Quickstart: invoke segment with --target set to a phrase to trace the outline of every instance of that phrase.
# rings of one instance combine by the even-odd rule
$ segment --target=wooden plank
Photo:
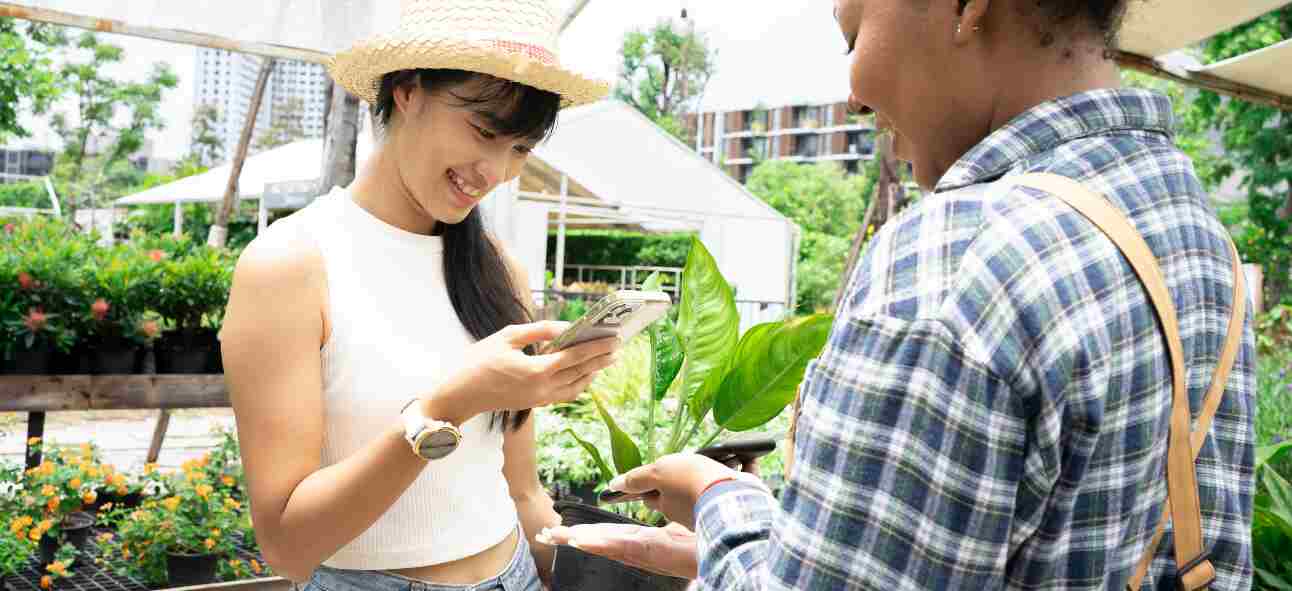
[[[85,410],[159,409],[221,407],[230,406],[222,374],[206,375],[132,375],[0,376],[0,411],[23,412]]]
[[[264,56],[269,58],[288,59],[320,64],[325,64],[330,54],[316,50],[265,43],[251,42],[197,32],[132,25],[123,21],[95,18],[77,14],[0,1],[0,16],[81,28],[99,32],[116,33],[176,43],[227,50]]]
[[[166,432],[167,432],[170,419],[170,411],[166,409],[158,410],[158,416],[149,449],[145,461],[148,463],[154,463],[158,461],[159,456]]]
[[[1238,82],[1221,78],[1204,72],[1178,72],[1165,68],[1155,59],[1122,51],[1110,50],[1110,56],[1119,66],[1161,78],[1171,80],[1238,99],[1287,111],[1292,111],[1292,97],[1254,87]]]

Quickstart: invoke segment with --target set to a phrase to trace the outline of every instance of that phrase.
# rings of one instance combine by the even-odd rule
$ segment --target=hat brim
[[[386,73],[411,69],[456,69],[488,74],[498,78],[517,82],[560,95],[562,108],[592,103],[602,99],[609,93],[610,85],[606,82],[590,78],[558,66],[553,66],[518,55],[507,55],[491,45],[462,40],[413,38],[397,35],[375,37],[334,55],[326,65],[331,77],[349,92],[370,104],[376,104],[382,78]]]

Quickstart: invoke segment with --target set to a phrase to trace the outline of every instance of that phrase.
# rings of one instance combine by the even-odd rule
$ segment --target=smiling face
[[[517,177],[534,146],[546,136],[554,124],[560,99],[555,95],[484,75],[438,71],[424,72],[420,75],[402,72],[389,82],[391,111],[387,124],[387,142],[396,159],[396,168],[410,205],[431,220],[451,224],[459,223],[496,187]]]
[[[930,188],[954,161],[986,133],[984,127],[990,118],[991,85],[984,82],[982,52],[966,46],[973,27],[961,24],[969,10],[959,10],[959,0],[835,0],[835,15],[850,53],[850,104],[855,111],[876,113],[876,126],[893,134],[895,157],[912,163],[917,183]]]

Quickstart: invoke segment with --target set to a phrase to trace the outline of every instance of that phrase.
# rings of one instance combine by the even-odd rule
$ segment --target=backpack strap
[[[1061,199],[1096,225],[1122,252],[1145,287],[1162,327],[1170,356],[1173,392],[1167,460],[1168,509],[1128,585],[1130,591],[1137,591],[1160,542],[1168,515],[1174,526],[1174,550],[1179,588],[1183,591],[1196,591],[1208,588],[1215,578],[1215,569],[1204,552],[1199,498],[1194,461],[1206,437],[1236,355],[1241,336],[1246,304],[1237,254],[1231,242],[1235,273],[1235,293],[1229,330],[1218,368],[1204,403],[1198,430],[1190,433],[1191,416],[1177,315],[1155,256],[1124,214],[1111,205],[1104,197],[1069,178],[1047,173],[1024,174],[1016,180],[1016,184],[1045,191]]]

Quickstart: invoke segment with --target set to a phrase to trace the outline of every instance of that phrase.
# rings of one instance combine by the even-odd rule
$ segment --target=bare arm
[[[365,447],[342,462],[321,469],[323,419],[320,347],[324,339],[323,313],[326,290],[321,257],[313,245],[292,234],[288,226],[281,232],[268,232],[247,248],[237,265],[226,321],[221,335],[226,377],[236,417],[258,540],[269,564],[286,578],[305,581],[317,566],[372,525],[414,481],[426,463],[410,452],[396,418]]]

